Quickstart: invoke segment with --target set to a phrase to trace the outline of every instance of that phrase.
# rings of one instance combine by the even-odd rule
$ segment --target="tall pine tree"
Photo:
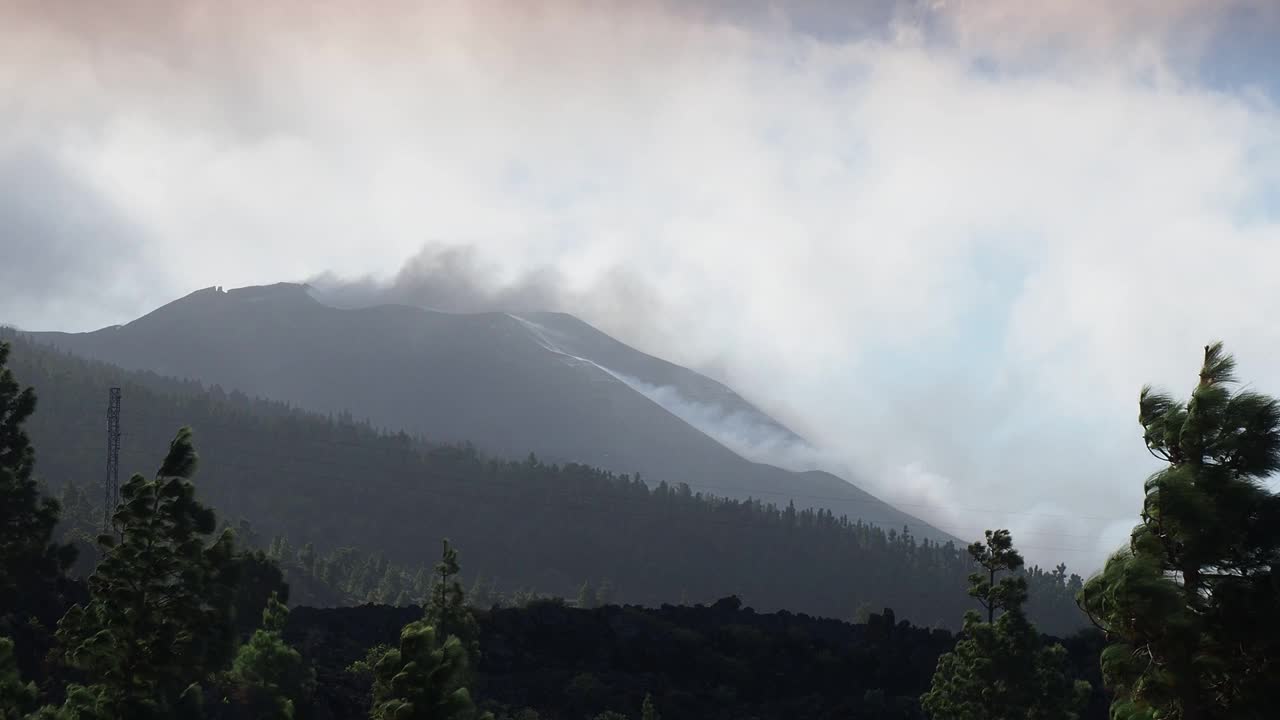
[[[457,551],[447,539],[443,539],[441,559],[435,566],[436,578],[423,618],[440,633],[442,637],[456,636],[467,651],[471,662],[477,662],[479,654],[479,631],[474,617],[466,601],[466,595],[458,578],[461,570]]]
[[[1024,566],[1024,560],[1013,546],[1009,530],[1000,529],[994,531],[988,530],[985,534],[985,542],[975,542],[969,546],[968,551],[971,557],[985,571],[969,575],[969,593],[987,610],[987,623],[993,622],[997,612],[1020,606],[1027,600],[1027,587],[1025,579],[1011,574]],[[1011,573],[997,581],[997,575],[1002,572]]]
[[[1102,656],[1104,678],[1115,694],[1111,716],[1117,720],[1195,720],[1275,717],[1274,692],[1280,685],[1280,580],[1274,571],[1280,562],[1280,498],[1263,483],[1280,468],[1280,404],[1273,398],[1236,387],[1234,359],[1217,343],[1206,347],[1197,384],[1185,404],[1147,386],[1139,397],[1139,419],[1148,451],[1164,465],[1146,481],[1140,524],[1135,527],[1128,547],[1115,554],[1079,594],[1082,605],[1113,641]]]
[[[283,631],[289,610],[274,592],[262,613],[262,625],[238,651],[228,675],[237,702],[246,713],[259,720],[293,720],[298,706],[306,702],[315,687],[315,672],[304,662],[297,650],[290,647],[283,641]]]
[[[21,720],[27,711],[34,709],[37,697],[37,689],[34,683],[22,681],[13,655],[14,643],[8,638],[0,637],[0,720]]]
[[[986,541],[972,544],[968,552],[984,571],[970,575],[969,593],[987,610],[987,623],[974,610],[966,613],[963,629],[953,651],[940,656],[930,690],[921,697],[921,706],[934,720],[1076,720],[1088,698],[1088,683],[1070,681],[1067,652],[1061,645],[1046,646],[1034,626],[1027,619],[1022,608],[1028,597],[1025,579],[1011,575],[1023,563],[1006,529],[986,532]]]
[[[661,720],[661,717],[657,711],[652,699],[651,694],[646,693],[642,704],[641,715],[641,720]]]
[[[50,601],[56,597],[56,584],[62,573],[75,560],[75,550],[70,546],[50,542],[60,513],[56,500],[41,496],[34,475],[35,454],[23,425],[36,409],[36,396],[31,388],[21,388],[8,367],[10,348],[7,343],[0,343],[0,625],[25,622],[24,617],[41,615],[43,611],[56,604]]]
[[[199,694],[199,684],[229,661],[235,639],[232,608],[236,569],[231,530],[214,537],[216,515],[197,501],[191,479],[198,462],[188,427],[179,430],[154,480],[135,474],[121,489],[122,501],[112,519],[122,538],[106,535],[99,539],[106,554],[89,581],[91,599],[86,606],[74,605],[59,624],[57,635],[68,663],[84,672],[91,684],[85,693],[120,718],[170,717],[185,711]]]

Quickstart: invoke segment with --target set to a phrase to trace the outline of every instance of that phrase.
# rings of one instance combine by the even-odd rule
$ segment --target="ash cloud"
[[[509,268],[472,245],[434,243],[423,246],[390,277],[384,278],[368,275],[351,279],[331,270],[306,279],[318,300],[337,307],[364,307],[382,304],[401,304],[454,313],[501,312],[562,312],[575,315],[641,350],[660,355],[673,349],[663,317],[673,309],[659,289],[636,273],[615,265],[594,271],[584,284],[556,266],[525,262]],[[714,377],[716,369],[700,366],[698,370]]]
[[[473,247],[437,244],[426,246],[404,264],[392,278],[384,280],[369,276],[353,279],[345,279],[330,271],[307,280],[326,303],[342,307],[357,307],[381,304],[405,304],[444,312],[465,313],[498,311],[505,312],[562,311],[566,309],[564,294],[565,278],[553,268],[537,268],[523,272],[507,283],[495,283],[496,268],[486,264]]]
[[[505,313],[562,312],[580,317],[624,342],[668,359],[674,346],[657,321],[668,308],[658,291],[638,276],[618,268],[609,269],[587,287],[574,290],[566,273],[549,266],[520,269],[502,281],[503,271],[473,247],[435,244],[423,248],[388,279],[371,277],[345,279],[330,271],[307,280],[317,299],[332,306],[356,308],[385,304],[401,304],[450,313],[501,312]],[[654,384],[587,360],[746,459],[799,471],[820,469],[847,475],[849,467],[764,416],[684,397],[677,387]],[[701,366],[692,368],[713,379],[718,373],[716,367]],[[735,392],[750,394],[750,388],[734,387]]]

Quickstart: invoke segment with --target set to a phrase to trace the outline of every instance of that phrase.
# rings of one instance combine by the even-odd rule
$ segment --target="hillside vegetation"
[[[27,425],[40,454],[36,471],[55,492],[72,483],[80,485],[90,506],[68,509],[92,525],[104,458],[103,410],[108,386],[121,385],[124,394],[122,468],[155,468],[175,426],[191,425],[205,457],[197,490],[228,521],[244,518],[263,539],[283,535],[295,552],[310,544],[319,555],[341,559],[335,564],[299,563],[294,552],[282,560],[296,588],[295,602],[326,604],[420,601],[424,587],[412,581],[434,557],[439,537],[449,537],[466,550],[469,577],[510,596],[520,589],[575,598],[584,582],[613,586],[612,600],[648,605],[709,601],[733,592],[759,610],[783,609],[845,619],[886,606],[918,624],[954,627],[971,602],[962,592],[973,564],[962,548],[916,539],[902,528],[883,528],[794,505],[716,498],[664,483],[650,487],[640,478],[581,466],[492,459],[470,446],[434,445],[397,432],[384,432],[348,417],[323,417],[245,395],[79,359],[9,333],[15,377],[40,389],[40,408]],[[1081,581],[1061,568],[1028,570],[1032,601],[1028,612],[1047,633],[1066,634],[1085,624],[1072,598]]]

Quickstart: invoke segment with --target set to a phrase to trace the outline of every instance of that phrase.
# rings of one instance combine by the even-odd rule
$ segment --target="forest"
[[[12,334],[14,376],[39,389],[41,408],[27,427],[42,456],[35,472],[64,503],[63,533],[74,530],[88,546],[102,525],[103,410],[108,387],[119,386],[125,398],[121,466],[128,469],[155,467],[175,427],[193,427],[203,454],[200,495],[255,548],[268,549],[272,543],[293,549],[276,555],[288,574],[297,602],[313,605],[420,602],[426,589],[420,580],[442,536],[468,551],[468,582],[509,598],[539,594],[576,597],[584,583],[607,589],[607,600],[655,606],[665,603],[710,602],[732,593],[759,610],[781,609],[849,620],[886,606],[916,624],[957,629],[969,600],[951,589],[963,587],[973,565],[964,549],[913,538],[911,531],[804,507],[802,496],[784,502],[728,500],[691,492],[686,484],[609,473],[585,466],[545,464],[532,457],[517,462],[487,457],[474,447],[436,444],[395,431],[382,431],[349,417],[325,417],[213,387],[120,369],[51,350]],[[1083,582],[1063,567],[1023,569],[1033,591],[1028,613],[1047,632],[1063,635],[1088,625],[1073,598]],[[311,546],[301,562],[295,554]]]
[[[1280,468],[1280,402],[1237,384],[1233,360],[1218,343],[1209,347],[1188,401],[1144,387],[1138,400],[1142,442],[1165,466],[1146,481],[1131,540],[1089,581],[1067,578],[1064,569],[1029,571],[1007,530],[991,530],[966,548],[915,541],[909,533],[794,507],[730,501],[585,468],[488,459],[472,448],[444,447],[342,418],[322,418],[183,382],[127,374],[35,348],[13,337],[0,346],[0,717],[6,718],[549,718],[847,718],[1188,720],[1272,717],[1271,696],[1280,682],[1280,499],[1265,482]],[[90,456],[101,450],[100,404],[110,383],[118,383],[152,424],[129,436],[125,467],[158,469],[126,479],[105,528],[94,521]],[[324,606],[380,600],[394,605],[300,608],[294,586]],[[1091,629],[1061,620],[1066,606],[1077,607]],[[460,548],[476,581],[466,591]]]

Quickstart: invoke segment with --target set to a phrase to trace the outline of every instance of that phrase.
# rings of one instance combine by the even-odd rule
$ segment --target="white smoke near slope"
[[[824,463],[817,449],[803,441],[797,442],[796,437],[759,413],[730,409],[718,404],[702,402],[686,398],[676,387],[657,385],[609,368],[593,360],[570,353],[553,339],[554,332],[537,322],[508,312],[507,316],[522,324],[543,348],[576,363],[590,366],[634,390],[696,429],[748,460],[776,465],[794,471],[822,469],[833,471],[829,463]]]
[[[508,317],[523,325],[543,348],[573,363],[587,367],[627,386],[740,456],[752,461],[772,465],[796,472],[822,470],[847,480],[858,479],[857,460],[829,450],[820,449],[756,412],[732,410],[714,402],[701,402],[687,397],[674,386],[657,384],[614,370],[591,359],[572,353],[555,340],[556,331],[528,318],[507,312]],[[1031,512],[1023,513],[1006,524],[1018,531],[1028,549],[1047,552],[1054,549],[1043,547],[1046,538],[1088,539],[1085,535],[1071,534],[1080,528],[1064,510],[1042,502]],[[951,479],[930,471],[917,462],[881,471],[881,480],[870,487],[891,487],[909,497],[934,496],[952,491]],[[942,507],[907,501],[898,505],[911,514],[929,514],[937,527],[958,537],[980,536],[985,527],[964,517],[972,508],[950,506]],[[780,502],[805,499],[819,501],[831,498],[790,495],[771,499]],[[872,522],[890,522],[873,515],[863,517]],[[1045,521],[1053,525],[1052,533],[1043,532]],[[725,488],[697,487],[713,493]]]

